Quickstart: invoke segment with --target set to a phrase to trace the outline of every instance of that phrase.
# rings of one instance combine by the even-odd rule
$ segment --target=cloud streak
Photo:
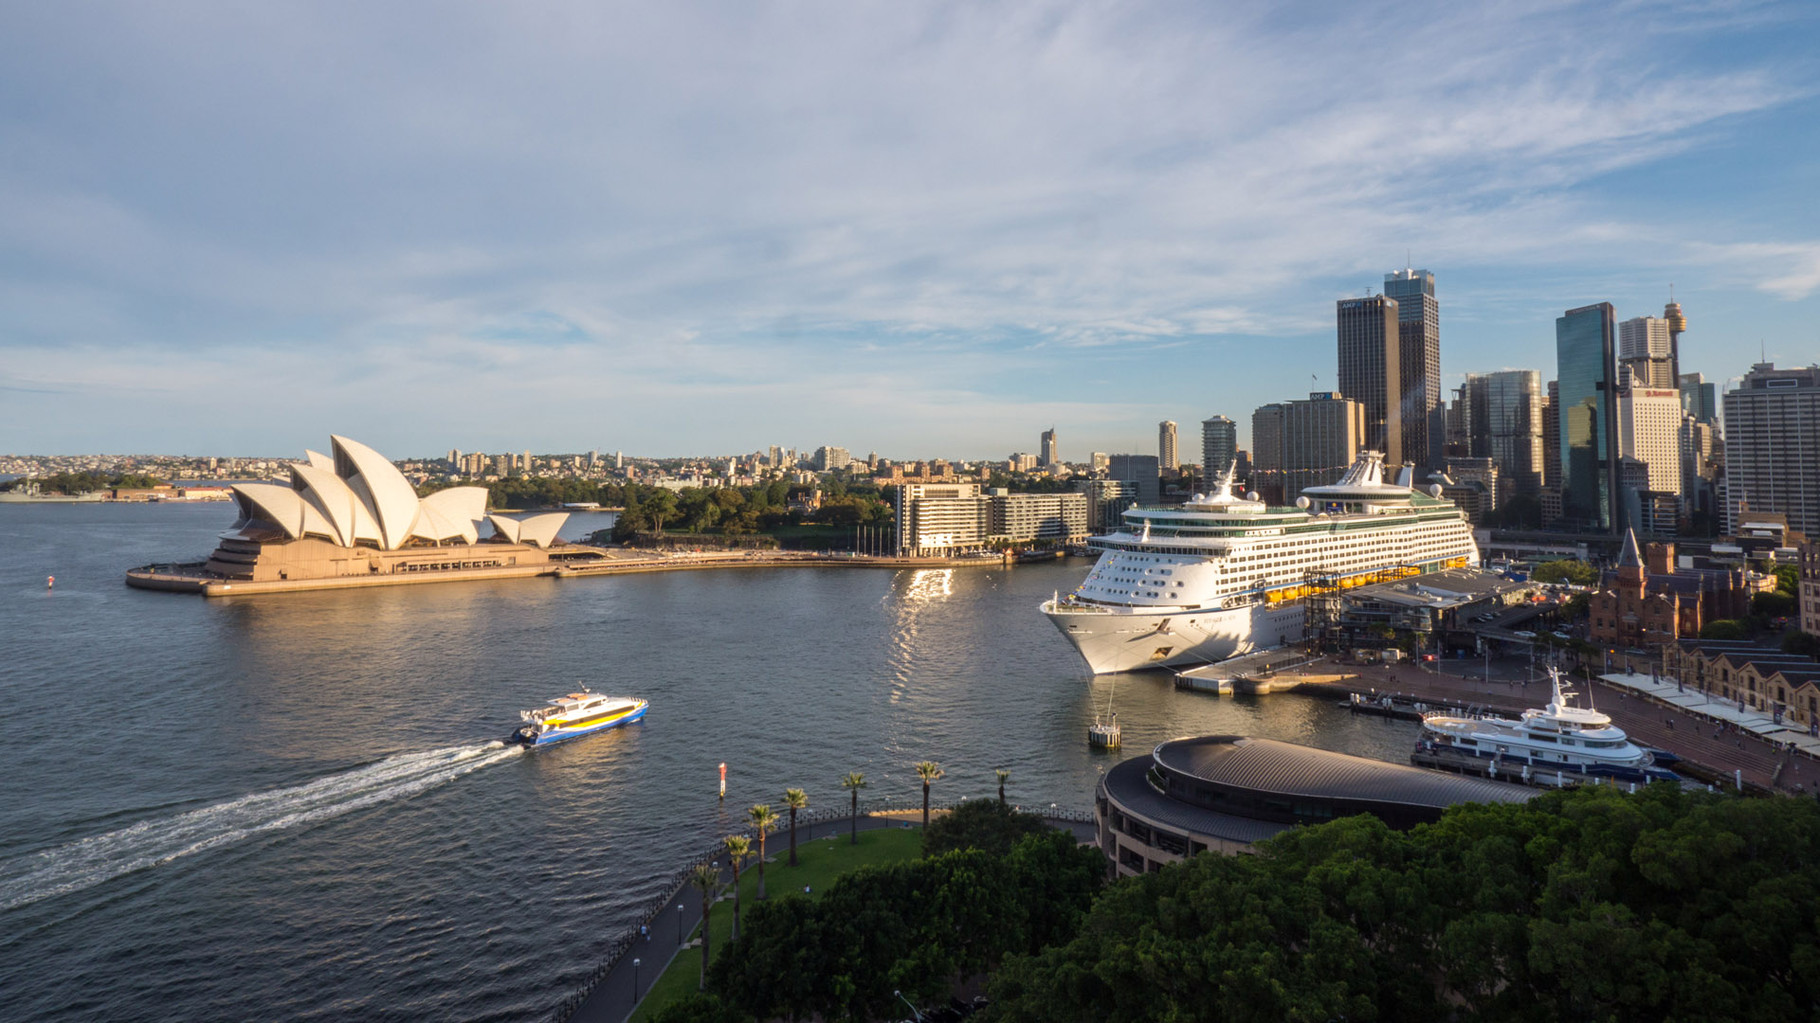
[[[242,367],[323,366],[284,380],[391,400],[397,418],[371,435],[383,450],[435,450],[459,423],[442,406],[495,408],[509,423],[470,444],[742,451],[762,443],[841,443],[899,454],[1000,455],[1055,419],[1096,445],[1148,445],[1149,423],[1222,411],[1244,422],[1252,405],[1305,391],[1309,366],[1331,375],[1331,299],[1372,286],[1408,246],[1441,277],[1449,370],[1503,357],[1487,303],[1507,301],[1542,322],[1585,297],[1558,285],[1608,275],[1742,276],[1768,301],[1811,304],[1820,288],[1819,224],[1794,224],[1783,238],[1739,237],[1721,211],[1682,206],[1672,227],[1616,203],[1608,184],[1695,153],[1749,151],[1739,123],[1810,101],[1814,80],[1798,59],[1701,59],[1714,33],[1813,33],[1814,22],[1772,5],[1507,5],[1281,6],[1234,12],[1171,4],[612,6],[555,3],[530,11],[480,4],[435,6],[199,5],[178,16],[124,4],[97,20],[46,7],[11,12],[0,36],[0,213],[0,352],[24,373],[100,403],[134,379],[177,388],[186,372],[224,385],[235,420],[273,406],[230,396]],[[301,396],[248,439],[275,445],[318,436],[330,411]],[[552,421],[548,397],[515,377],[579,379],[613,400]],[[63,448],[82,432],[0,410],[0,427]],[[1449,286],[1498,276],[1497,293]]]

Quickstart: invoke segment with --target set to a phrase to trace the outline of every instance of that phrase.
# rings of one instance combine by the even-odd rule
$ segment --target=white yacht
[[[1673,772],[1657,765],[1653,751],[1632,743],[1625,732],[1613,724],[1609,716],[1591,707],[1573,706],[1574,693],[1566,687],[1558,669],[1549,668],[1554,697],[1545,708],[1524,710],[1518,719],[1491,717],[1460,717],[1441,712],[1424,714],[1417,759],[1446,758],[1497,763],[1500,773],[1532,777],[1556,774],[1603,777],[1632,781],[1679,780]]]
[[[1312,592],[1395,579],[1441,569],[1477,565],[1480,556],[1465,514],[1434,487],[1422,492],[1411,485],[1412,468],[1406,465],[1396,483],[1385,480],[1382,454],[1365,450],[1337,484],[1306,488],[1294,507],[1268,507],[1254,495],[1235,495],[1231,468],[1213,494],[1196,494],[1183,506],[1132,508],[1124,512],[1122,528],[1088,542],[1102,557],[1075,591],[1043,603],[1040,609],[1077,649],[1095,674],[1208,662],[1301,639],[1306,615],[1302,598]]]

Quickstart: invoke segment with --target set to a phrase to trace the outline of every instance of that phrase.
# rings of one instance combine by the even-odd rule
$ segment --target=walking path
[[[554,1018],[572,1023],[620,1023],[631,1015],[653,981],[664,972],[678,952],[694,946],[687,939],[701,919],[701,894],[691,886],[686,885],[653,913],[643,932],[633,934],[630,945],[613,953],[611,963],[573,1007],[569,1001],[559,1006]],[[850,832],[851,817],[840,815],[799,824],[797,831],[799,843]],[[907,815],[896,813],[860,816],[858,824],[859,831],[921,827],[919,809]],[[1092,843],[1096,838],[1093,824],[1071,817],[1049,817],[1052,826],[1068,828],[1081,842]],[[723,880],[731,881],[731,868],[722,868]],[[1039,809],[1032,812],[1050,816]]]

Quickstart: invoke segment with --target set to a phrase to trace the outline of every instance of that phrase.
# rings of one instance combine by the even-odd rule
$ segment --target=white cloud
[[[202,365],[227,385],[251,349],[343,367],[320,379],[392,394],[423,421],[438,396],[484,406],[512,376],[557,366],[563,379],[643,395],[716,395],[726,435],[752,414],[753,430],[838,429],[821,410],[838,408],[880,424],[881,447],[943,432],[961,393],[985,423],[1091,419],[1115,405],[1151,422],[1169,411],[1068,387],[1075,379],[1134,381],[1159,364],[1172,391],[1196,375],[1237,420],[1270,387],[1301,391],[1313,352],[1272,365],[1247,338],[1297,338],[1330,329],[1332,297],[1369,286],[1410,247],[1433,269],[1581,276],[1621,259],[1696,270],[1715,258],[1751,262],[1767,294],[1802,301],[1820,287],[1814,242],[1740,240],[1692,210],[1671,230],[1603,207],[1597,182],[1701,147],[1726,146],[1730,120],[1803,98],[1809,85],[1782,66],[1697,59],[1706,40],[1676,36],[1686,18],[1729,32],[1787,12],[1754,4],[1639,5],[1617,15],[1596,4],[1309,6],[1230,10],[1158,4],[742,6],[572,4],[511,7],[198,6],[179,15],[122,4],[104,34],[50,8],[15,12],[0,40],[0,92],[35,97],[0,127],[0,259],[31,274],[6,282],[0,336],[18,375],[97,393],[121,386],[116,369],[48,354],[57,344],[128,353],[154,385],[170,369]],[[630,403],[594,424],[651,443],[721,440],[690,423],[647,427]],[[890,400],[841,405],[849,381],[875,373]],[[1478,301],[1536,304],[1534,289]]]

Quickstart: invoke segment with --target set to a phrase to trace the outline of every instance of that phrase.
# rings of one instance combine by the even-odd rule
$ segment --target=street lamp
[[[641,959],[633,958],[634,974],[634,990],[633,995],[635,1003],[640,996],[639,970],[641,965]]]
[[[911,1010],[914,1019],[920,1022],[924,1018],[916,1006],[903,997],[900,990],[894,990],[894,996],[898,997]]]

